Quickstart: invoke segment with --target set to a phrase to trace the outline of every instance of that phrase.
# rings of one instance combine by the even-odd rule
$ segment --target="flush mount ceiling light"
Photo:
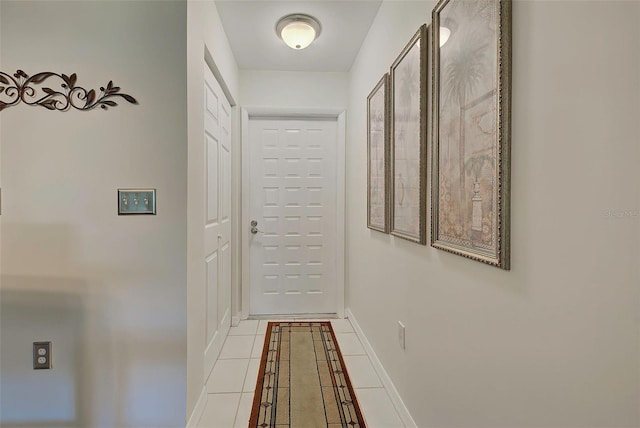
[[[276,33],[287,45],[293,49],[300,50],[308,46],[320,35],[321,29],[320,23],[316,19],[311,16],[303,14],[293,14],[282,17],[278,22],[276,26]]]

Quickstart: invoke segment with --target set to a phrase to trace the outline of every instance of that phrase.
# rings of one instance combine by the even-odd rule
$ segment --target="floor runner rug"
[[[253,404],[249,427],[254,428],[343,428],[365,428],[364,421],[330,322],[270,322],[267,328]]]

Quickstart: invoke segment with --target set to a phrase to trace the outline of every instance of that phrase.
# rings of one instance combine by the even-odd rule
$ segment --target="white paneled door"
[[[207,318],[206,333],[205,373],[208,374],[219,352],[230,325],[231,289],[231,179],[231,141],[230,137],[231,121],[231,107],[220,86],[210,69],[205,64],[204,101],[204,109],[205,179],[206,219],[204,227],[205,246]]]
[[[249,311],[251,315],[337,313],[337,243],[344,238],[337,233],[338,170],[337,165],[338,127],[336,119],[305,120],[252,118],[249,122],[249,151],[248,156],[250,195],[249,218],[257,223],[249,235],[250,295]]]

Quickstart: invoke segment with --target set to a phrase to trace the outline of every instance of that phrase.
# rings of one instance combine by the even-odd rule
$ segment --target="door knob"
[[[257,228],[258,223],[256,220],[252,220],[250,223],[251,228],[250,231],[253,234],[262,233],[264,233]]]

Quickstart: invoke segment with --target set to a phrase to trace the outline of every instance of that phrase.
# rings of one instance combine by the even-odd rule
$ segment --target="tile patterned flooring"
[[[207,404],[198,425],[199,428],[246,428],[248,425],[259,366],[259,359],[262,351],[268,320],[244,320],[236,327],[232,327],[207,383]],[[332,319],[331,322],[347,367],[355,392],[368,428],[405,428],[352,326],[347,319]]]

